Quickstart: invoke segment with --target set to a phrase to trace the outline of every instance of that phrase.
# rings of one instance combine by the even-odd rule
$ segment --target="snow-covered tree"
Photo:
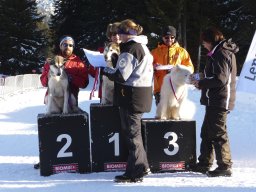
[[[44,17],[39,15],[37,12],[37,3],[33,0],[0,0],[0,36],[1,40],[0,53],[0,60],[1,64],[0,69],[2,73],[9,74],[16,74],[31,73],[33,70],[38,68],[42,58],[42,49],[45,45],[46,41],[43,36],[43,31],[39,30],[38,26],[42,21]]]
[[[47,24],[48,23],[51,17],[54,13],[54,1],[52,0],[36,0],[37,4],[38,13],[43,16],[45,16],[44,20]]]

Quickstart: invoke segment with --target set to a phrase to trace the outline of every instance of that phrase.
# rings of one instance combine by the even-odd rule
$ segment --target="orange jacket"
[[[151,52],[154,58],[153,65],[155,66],[156,64],[165,65],[174,65],[181,64],[186,66],[190,66],[194,71],[194,67],[188,53],[184,48],[180,47],[179,43],[177,42],[170,47],[169,47],[164,44],[158,45],[159,46],[151,51]],[[169,72],[166,70],[155,70],[154,75],[154,94],[160,92],[164,76]]]

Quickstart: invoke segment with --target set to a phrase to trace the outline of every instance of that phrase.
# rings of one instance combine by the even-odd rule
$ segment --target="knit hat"
[[[69,36],[64,36],[60,39],[60,44],[59,45],[60,47],[63,43],[65,41],[69,40],[73,42],[73,46],[75,46],[75,43],[73,38]]]
[[[176,28],[172,26],[165,26],[167,27],[163,27],[162,34],[162,36],[167,36],[167,35],[171,36],[175,36],[176,38]]]

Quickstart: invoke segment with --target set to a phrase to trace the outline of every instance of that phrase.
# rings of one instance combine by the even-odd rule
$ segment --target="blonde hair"
[[[142,33],[143,29],[143,27],[137,24],[133,21],[130,19],[125,19],[127,20],[123,20],[120,25],[118,29],[119,29],[119,32],[117,33],[132,35],[140,35]]]
[[[108,39],[110,39],[112,35],[118,32],[118,27],[120,24],[120,22],[116,22],[112,24],[111,22],[107,27],[106,35]]]

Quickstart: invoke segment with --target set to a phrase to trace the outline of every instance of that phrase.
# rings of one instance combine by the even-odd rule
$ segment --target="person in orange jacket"
[[[65,64],[65,70],[69,78],[69,85],[71,93],[75,96],[76,100],[78,102],[78,98],[79,88],[84,88],[88,85],[89,81],[88,77],[88,73],[87,69],[85,65],[79,57],[74,54],[73,53],[74,48],[75,44],[73,38],[69,36],[64,36],[60,39],[60,43],[59,45],[60,51],[59,55],[60,55],[67,59],[67,61]],[[42,75],[40,77],[41,82],[44,87],[48,87],[48,74],[50,67],[50,62],[48,61],[47,60],[43,67]],[[49,94],[47,90],[46,95]],[[47,101],[44,102],[47,103]]]
[[[154,59],[153,63],[154,67],[154,94],[156,102],[156,106],[159,103],[160,99],[160,92],[163,81],[164,76],[169,72],[167,64],[171,67],[172,66],[176,66],[174,65],[180,64],[191,67],[193,72],[194,71],[194,67],[189,55],[189,54],[185,49],[180,46],[176,39],[176,31],[175,27],[171,26],[167,26],[163,28],[162,35],[162,43],[159,44],[158,47],[152,50],[151,53],[152,54]]]

